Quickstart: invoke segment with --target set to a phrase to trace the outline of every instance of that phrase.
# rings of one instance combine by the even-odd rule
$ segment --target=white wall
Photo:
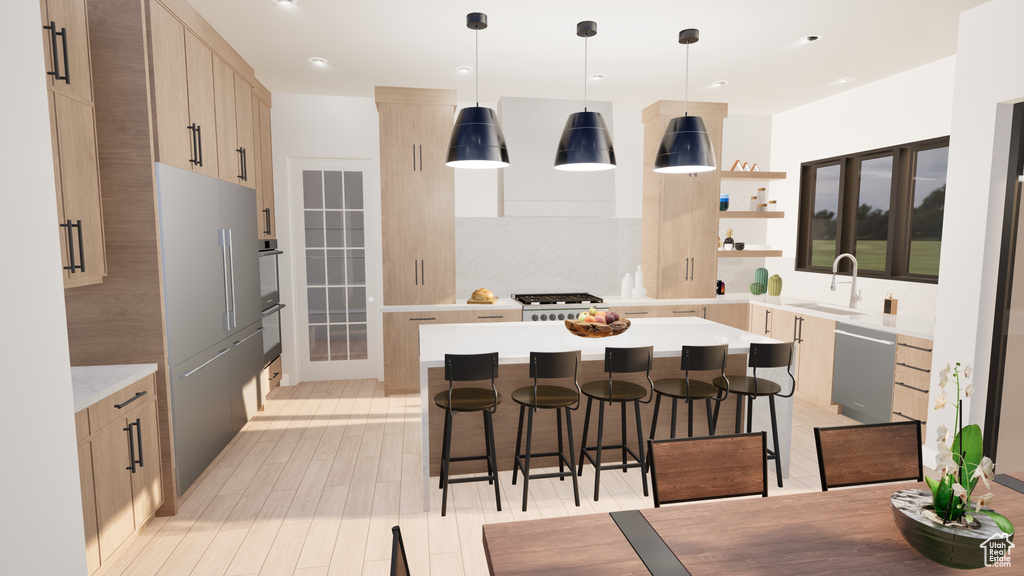
[[[830,278],[824,274],[794,272],[797,230],[800,166],[804,162],[947,135],[951,132],[954,74],[959,64],[957,56],[944,59],[775,115],[772,126],[771,171],[787,171],[788,179],[772,183],[768,193],[786,213],[786,218],[768,222],[768,244],[784,251],[784,258],[768,259],[767,267],[771,272],[780,274],[784,283],[783,294],[846,306],[849,300],[849,285],[840,285],[836,292],[829,291]],[[883,299],[890,291],[899,301],[899,314],[927,318],[934,317],[937,285],[864,278],[857,281],[864,298],[858,308],[881,312]],[[956,244],[943,239],[943,258]],[[947,197],[946,214],[954,213]]]
[[[0,253],[0,265],[7,280],[0,285],[0,298],[6,303],[0,343],[4,373],[3,399],[0,408],[0,461],[4,462],[3,489],[0,499],[3,527],[0,548],[4,574],[86,574],[84,535],[62,281],[56,218],[56,204],[47,101],[44,79],[38,2],[15,2],[5,6],[0,25],[0,53],[4,54],[5,86],[0,109],[0,120],[7,137],[0,140],[0,187],[8,216],[0,230],[0,243],[7,248]]]

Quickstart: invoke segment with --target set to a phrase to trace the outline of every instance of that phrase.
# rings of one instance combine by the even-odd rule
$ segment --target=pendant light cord
[[[686,62],[685,83],[684,106],[684,116],[688,116],[688,79],[689,57],[689,51],[690,45],[688,42],[686,45]]]
[[[585,36],[585,56],[584,79],[584,100],[585,104],[584,109],[585,113],[587,111],[588,97],[587,92],[588,56],[588,37]]]
[[[475,91],[476,89],[476,106],[479,107],[479,40],[478,42],[479,34],[479,29],[474,30],[475,34],[475,62],[476,72],[475,76],[476,84]]]

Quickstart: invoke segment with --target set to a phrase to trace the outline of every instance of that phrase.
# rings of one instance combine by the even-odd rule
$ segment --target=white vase
[[[634,288],[643,288],[644,280],[643,273],[639,264],[636,272],[634,284]]]
[[[627,298],[631,296],[634,287],[634,283],[633,279],[627,271],[622,281],[621,288],[621,297]]]

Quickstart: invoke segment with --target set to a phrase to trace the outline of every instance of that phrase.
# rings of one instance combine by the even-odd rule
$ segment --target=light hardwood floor
[[[388,574],[392,526],[400,524],[413,575],[453,576],[487,574],[481,531],[482,524],[651,507],[652,499],[643,497],[638,472],[602,474],[601,501],[592,501],[593,468],[586,468],[580,482],[581,507],[574,506],[570,480],[531,480],[528,512],[521,512],[522,483],[511,485],[511,472],[501,472],[502,513],[495,510],[493,487],[483,483],[451,485],[448,516],[440,517],[441,490],[431,489],[430,513],[422,511],[420,408],[419,396],[385,396],[375,379],[307,383],[273,390],[264,411],[248,423],[186,495],[177,516],[154,519],[98,573],[104,576],[203,576]],[[792,471],[782,490],[769,478],[769,495],[820,490],[812,430],[814,426],[844,425],[854,421],[797,401],[794,410]]]

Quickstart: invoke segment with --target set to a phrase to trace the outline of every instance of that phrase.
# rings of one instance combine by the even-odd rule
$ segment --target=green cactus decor
[[[776,274],[770,277],[767,282],[767,291],[770,296],[778,296],[781,294],[782,286],[782,280],[780,276]]]
[[[768,290],[768,271],[764,268],[758,268],[755,272],[755,282],[750,287],[750,292],[755,295],[762,295]]]

